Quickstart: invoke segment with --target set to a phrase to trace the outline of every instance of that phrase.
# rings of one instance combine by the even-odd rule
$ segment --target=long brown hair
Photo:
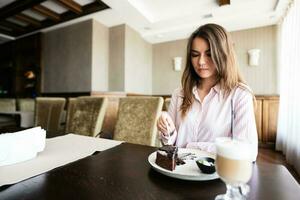
[[[241,83],[245,83],[239,71],[236,60],[232,41],[229,35],[225,29],[219,25],[215,24],[208,24],[201,26],[195,31],[191,35],[188,41],[187,50],[186,61],[186,65],[182,77],[181,82],[183,90],[183,102],[181,106],[181,113],[183,118],[191,106],[194,100],[192,92],[194,86],[198,86],[201,82],[201,77],[198,76],[193,67],[191,59],[191,52],[192,44],[195,38],[199,37],[207,41],[208,45],[209,44],[211,55],[212,60],[216,67],[217,73],[217,81],[220,85],[220,88],[224,91],[224,95],[228,95],[232,89],[233,89]]]

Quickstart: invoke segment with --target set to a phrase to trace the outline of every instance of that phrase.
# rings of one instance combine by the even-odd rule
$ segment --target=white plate
[[[187,180],[200,181],[213,180],[219,178],[218,174],[216,172],[212,174],[205,174],[201,172],[197,165],[195,161],[200,158],[203,157],[212,157],[212,155],[202,151],[195,149],[191,149],[179,148],[178,152],[179,156],[183,153],[194,153],[197,158],[193,160],[188,159],[186,160],[184,165],[177,165],[175,169],[176,170],[170,171],[165,169],[159,166],[155,163],[156,157],[156,152],[151,153],[148,157],[148,161],[154,170],[167,176],[179,179]]]

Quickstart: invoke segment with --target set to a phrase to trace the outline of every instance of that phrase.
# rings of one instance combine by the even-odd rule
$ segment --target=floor
[[[259,151],[257,160],[258,164],[260,162],[265,162],[277,164],[281,164],[285,166],[290,172],[299,184],[300,184],[300,176],[296,173],[295,169],[286,162],[285,158],[281,152],[278,152],[272,149],[266,148],[259,148]]]

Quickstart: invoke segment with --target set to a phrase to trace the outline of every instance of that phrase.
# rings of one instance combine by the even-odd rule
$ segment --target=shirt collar
[[[194,96],[194,98],[200,102],[200,98],[197,90],[197,86],[195,85],[192,90],[192,92]]]
[[[218,95],[218,99],[220,102],[220,96],[221,92],[220,85],[218,82],[215,86],[214,85],[210,91],[211,92],[212,90],[216,92]],[[200,98],[198,93],[197,86],[194,86],[192,90],[192,92],[195,98],[196,99],[200,101]]]
[[[212,87],[213,90],[219,94],[221,90],[220,88],[220,84],[218,82],[216,85]],[[194,86],[192,90],[192,92],[194,95],[198,94],[197,90],[197,86]]]
[[[213,88],[215,92],[218,92],[216,93],[220,94],[220,84],[218,82]]]

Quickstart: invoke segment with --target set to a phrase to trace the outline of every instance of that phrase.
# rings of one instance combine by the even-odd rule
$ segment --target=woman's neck
[[[198,86],[198,90],[203,91],[208,93],[209,92],[211,88],[215,86],[217,81],[216,80],[215,78],[210,78],[212,79],[202,79],[199,85]]]
[[[211,89],[216,83],[217,82],[215,78],[213,79],[202,79],[199,85],[198,86],[198,94],[201,102],[203,102],[203,101],[205,97],[209,92]]]

